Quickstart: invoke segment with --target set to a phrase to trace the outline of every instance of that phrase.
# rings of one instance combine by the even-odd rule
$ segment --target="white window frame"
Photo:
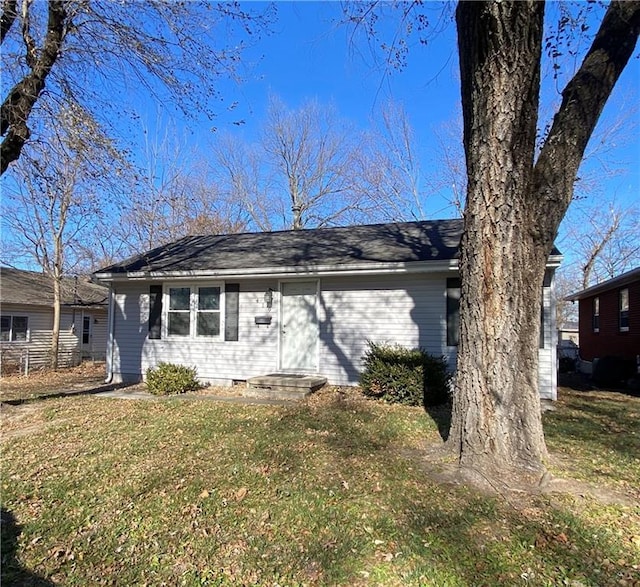
[[[0,343],[5,344],[22,344],[30,342],[29,315],[4,313],[1,315],[4,319],[6,317],[10,318],[9,339],[7,340],[0,340]],[[16,340],[14,337],[14,328],[13,326],[15,318],[22,318],[26,319],[26,325],[25,340]]]
[[[173,340],[177,341],[182,340],[224,340],[224,282],[217,281],[215,282],[173,282],[165,283],[163,289],[163,299],[161,328],[162,332],[162,339]],[[170,310],[170,289],[189,288],[189,332],[187,335],[169,334],[169,315],[173,312],[179,312],[186,313],[188,310]],[[215,335],[197,335],[197,328],[198,314],[203,313],[217,313],[219,316],[219,332]],[[210,287],[220,288],[219,304],[218,310],[200,310],[198,306],[199,294],[200,289]]]
[[[618,298],[619,314],[618,313],[619,328],[620,332],[629,332],[629,311],[630,307],[629,290],[628,288],[623,288],[619,290]],[[625,326],[622,325],[623,312],[626,312],[626,317],[627,325]],[[627,293],[623,297],[623,292]],[[623,303],[623,299],[627,303]]]

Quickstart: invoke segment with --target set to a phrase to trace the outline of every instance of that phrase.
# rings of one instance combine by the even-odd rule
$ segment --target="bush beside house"
[[[155,395],[165,395],[180,394],[200,389],[201,385],[197,379],[197,375],[196,368],[162,362],[155,368],[149,368],[146,373],[146,381],[149,392]]]
[[[447,369],[447,364],[445,358],[432,356],[423,349],[410,349],[397,345],[380,345],[370,342],[363,359],[364,367],[360,381],[365,395],[382,399],[386,402],[417,406],[421,405],[428,406],[439,405],[448,402],[451,376]]]

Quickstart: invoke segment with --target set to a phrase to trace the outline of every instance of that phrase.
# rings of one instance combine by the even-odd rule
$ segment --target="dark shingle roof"
[[[44,306],[53,306],[53,285],[50,278],[41,273],[4,267],[0,267],[0,304],[20,304]],[[89,282],[84,278],[63,278],[61,290],[63,305],[89,306],[102,305],[106,306],[108,297],[108,289],[104,286]]]
[[[419,261],[438,261],[454,259],[457,255],[462,228],[462,220],[448,220],[411,222],[313,229],[289,231],[187,237],[102,269],[97,274],[119,274],[133,272],[161,272],[238,270],[271,267],[295,267],[342,266],[384,263],[403,263]]]

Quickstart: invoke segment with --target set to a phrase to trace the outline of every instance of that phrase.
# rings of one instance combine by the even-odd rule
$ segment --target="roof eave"
[[[637,268],[613,278],[579,291],[575,292],[564,298],[565,301],[576,301],[594,296],[605,291],[616,288],[622,287],[636,281],[640,280],[640,268]]]
[[[458,259],[449,259],[447,260],[407,262],[400,263],[394,262],[378,263],[305,266],[273,267],[180,271],[148,271],[117,273],[95,273],[96,278],[103,282],[163,279],[206,278],[218,278],[233,279],[250,277],[255,278],[278,278],[310,276],[320,277],[335,275],[368,275],[402,273],[427,273],[454,270],[458,270]]]
[[[99,280],[105,282],[117,282],[147,280],[175,280],[195,278],[210,278],[227,279],[260,278],[320,277],[340,275],[376,275],[406,273],[427,273],[457,271],[459,267],[458,259],[445,259],[447,260],[428,261],[396,262],[307,266],[273,267],[179,271],[104,272],[96,273],[95,277]],[[562,263],[563,255],[554,255],[549,257],[546,268],[556,268]]]

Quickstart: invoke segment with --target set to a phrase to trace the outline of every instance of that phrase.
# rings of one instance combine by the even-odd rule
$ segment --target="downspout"
[[[113,367],[114,345],[115,312],[114,310],[115,300],[115,294],[112,283],[109,288],[108,322],[108,332],[107,349],[106,358],[107,374],[104,384],[111,384],[113,380]]]

